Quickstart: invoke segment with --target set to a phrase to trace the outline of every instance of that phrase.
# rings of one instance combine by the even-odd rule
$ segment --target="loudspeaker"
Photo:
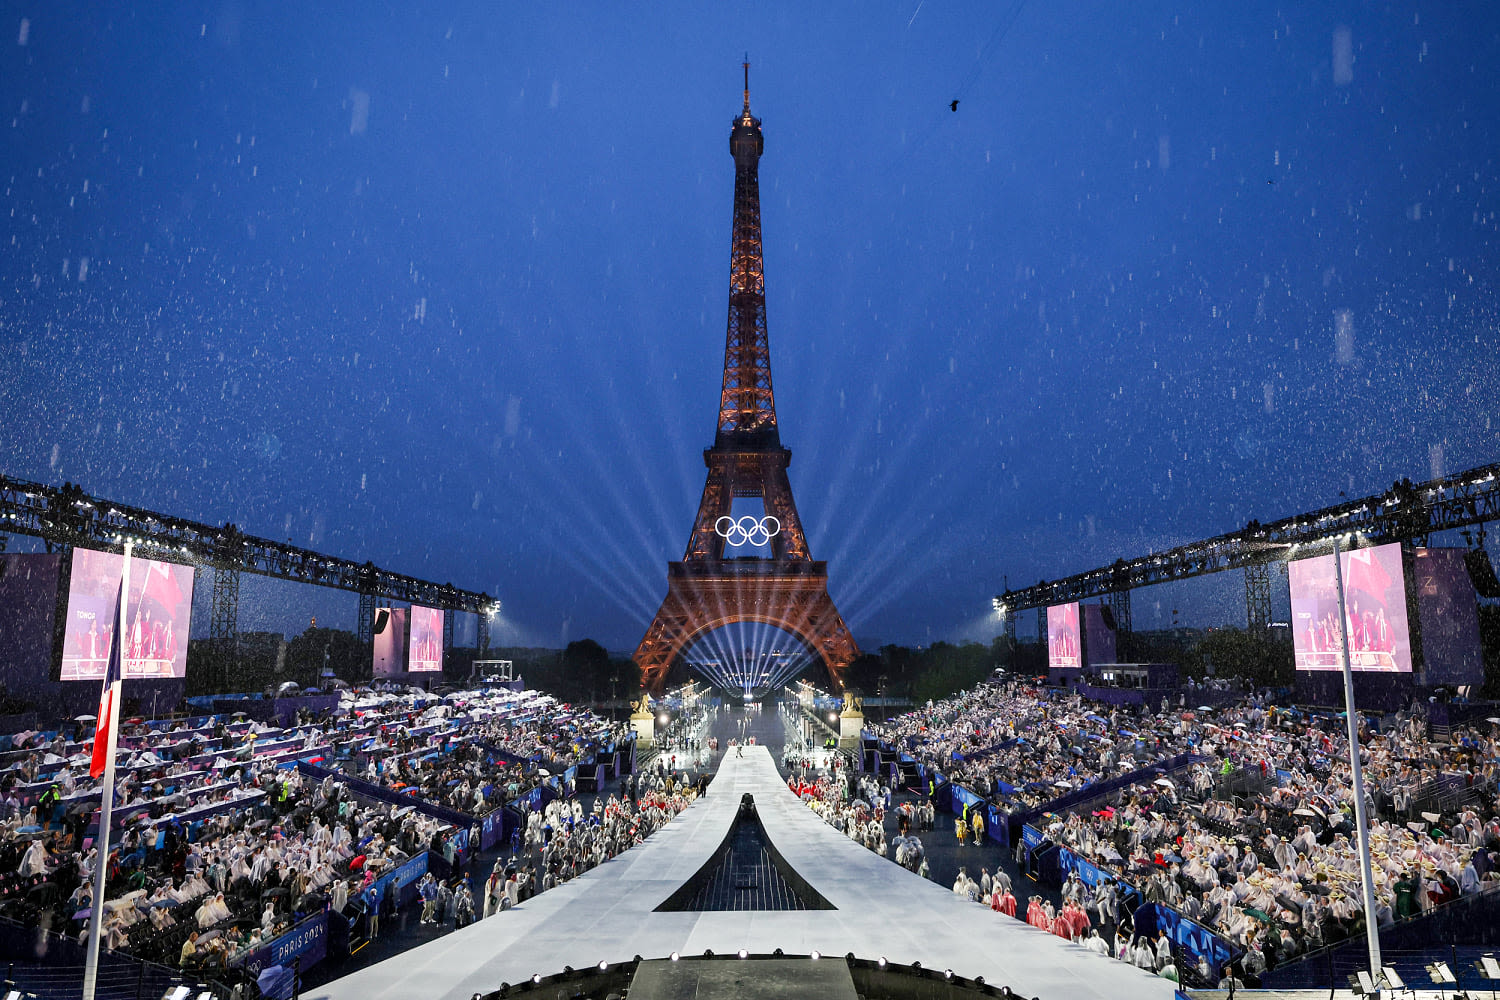
[[[1487,598],[1500,597],[1500,582],[1486,548],[1475,548],[1465,553],[1465,564],[1472,582],[1478,595]]]
[[[384,632],[389,624],[390,618],[390,609],[383,608],[377,610],[373,625],[373,634],[378,635]]]

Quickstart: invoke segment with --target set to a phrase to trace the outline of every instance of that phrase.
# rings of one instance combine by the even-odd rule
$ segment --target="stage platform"
[[[571,881],[508,911],[302,994],[318,1000],[464,1000],[540,974],[546,976],[573,967],[682,955],[753,953],[854,955],[956,973],[1044,1000],[1171,1000],[1173,984],[975,904],[862,848],[824,823],[786,788],[765,747],[746,747],[743,757],[726,754],[707,794],[640,846]],[[746,794],[752,795],[766,833],[786,862],[834,906],[832,910],[655,912],[720,846]]]

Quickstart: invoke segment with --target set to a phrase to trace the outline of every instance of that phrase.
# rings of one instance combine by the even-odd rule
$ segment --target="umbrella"
[[[1165,777],[1161,777],[1154,780],[1153,784],[1167,788],[1171,788],[1175,787],[1172,781]]]
[[[1500,717],[1489,717],[1485,720],[1492,724],[1500,725]]]
[[[97,721],[97,716],[85,714],[74,718],[74,721],[79,722],[93,722]]]
[[[1270,915],[1259,909],[1254,907],[1242,907],[1243,911],[1248,915],[1260,920],[1268,924],[1272,923],[1272,919]]]
[[[1319,815],[1312,810],[1300,807],[1293,810],[1293,814],[1308,817],[1313,817]]]
[[[89,918],[92,914],[92,907],[86,907],[79,910],[73,914],[72,919],[76,920]]]

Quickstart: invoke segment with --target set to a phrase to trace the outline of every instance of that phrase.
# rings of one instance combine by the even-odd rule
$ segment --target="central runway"
[[[509,910],[304,994],[334,1000],[464,1000],[531,977],[594,964],[704,952],[769,954],[779,948],[789,955],[819,952],[921,965],[1008,986],[1025,997],[1107,1000],[1170,1000],[1174,984],[1120,962],[1108,959],[961,897],[866,850],[828,826],[788,790],[765,747],[747,747],[742,759],[726,753],[708,793],[642,845],[575,879]],[[655,908],[698,871],[721,844],[746,793],[753,795],[763,828],[786,862],[832,904],[835,909],[792,911],[654,912]]]

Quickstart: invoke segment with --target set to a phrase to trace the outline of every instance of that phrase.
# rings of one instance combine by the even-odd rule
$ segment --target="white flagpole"
[[[96,986],[109,854],[109,842],[114,792],[116,746],[121,702],[120,691],[111,700],[106,741],[105,771],[102,777],[99,831],[96,840],[96,865],[82,1000],[94,1000]],[[127,640],[127,609],[130,586],[130,566],[133,543],[127,540],[124,545],[124,558],[116,634],[113,641],[118,644],[122,691]],[[96,729],[95,741],[101,736]]]
[[[1369,829],[1358,737],[1358,725],[1353,686],[1350,641],[1350,624],[1347,614],[1339,542],[1335,537],[1333,548],[1342,650],[1347,729],[1350,748],[1351,775],[1354,795],[1357,841],[1360,858],[1363,908],[1366,922],[1366,936],[1371,979],[1378,981],[1381,971],[1381,955],[1369,840]]]

